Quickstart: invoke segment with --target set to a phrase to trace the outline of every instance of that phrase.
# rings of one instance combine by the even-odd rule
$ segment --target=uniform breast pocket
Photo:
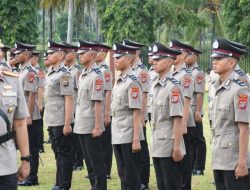
[[[221,119],[225,119],[224,120],[229,118],[230,116],[230,105],[226,104],[222,104],[218,106],[218,117],[220,117]]]
[[[157,132],[156,132],[158,140],[161,140],[172,139],[172,133],[170,129],[171,128],[165,127],[157,129]]]
[[[5,112],[5,113],[9,115],[13,114],[17,105],[17,97],[2,97],[2,103],[3,107],[2,108]]]
[[[90,90],[88,89],[82,89],[80,94],[82,95],[79,97],[81,102],[81,100],[90,100],[91,99],[90,95],[91,97],[90,92]]]
[[[166,102],[164,101],[156,101],[154,104],[154,112],[160,115],[157,116],[161,118],[163,119],[167,119],[169,116],[169,110]]]

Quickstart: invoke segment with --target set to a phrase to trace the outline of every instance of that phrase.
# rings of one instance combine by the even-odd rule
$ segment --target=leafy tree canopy
[[[10,45],[13,45],[15,41],[20,41],[26,43],[31,43],[36,44],[38,39],[38,30],[36,21],[37,15],[37,7],[36,0],[24,0],[20,1],[12,0],[1,0],[0,3],[0,16],[1,24],[0,24],[3,28],[3,34],[0,38],[2,38],[3,43]]]

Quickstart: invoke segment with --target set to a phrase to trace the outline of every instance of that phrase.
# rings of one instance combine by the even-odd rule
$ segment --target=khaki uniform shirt
[[[19,76],[22,83],[27,104],[28,106],[28,102],[29,92],[36,93],[35,98],[34,110],[32,114],[31,112],[31,118],[32,120],[36,120],[41,119],[40,110],[39,112],[37,101],[37,94],[39,86],[39,77],[38,73],[35,68],[30,65],[30,63],[25,64],[27,65],[21,66],[20,67]]]
[[[194,91],[193,96],[191,101],[191,105],[193,113],[197,112],[196,111],[197,105],[197,93],[204,93],[205,91],[205,85],[206,81],[204,72],[200,69],[197,63],[190,67],[191,72],[192,70],[192,75],[194,79]],[[202,116],[203,114],[203,110],[201,114]],[[194,113],[193,116],[194,118]]]
[[[136,76],[138,79],[141,85],[142,91],[144,93],[148,93],[149,91],[150,78],[149,77],[148,70],[144,64],[140,62],[136,63],[135,63],[133,67],[131,69],[131,74]],[[148,113],[147,108],[144,113],[144,120],[147,121],[148,119]]]
[[[1,59],[3,60],[0,60],[0,69],[5,69],[11,71],[12,71],[12,69],[8,62],[5,61],[5,59]]]
[[[82,69],[80,65],[76,63],[74,64],[70,67],[69,66],[69,71],[72,77],[73,77],[74,85],[74,114],[76,110],[77,100],[78,85],[79,77],[81,74]]]
[[[171,157],[173,152],[174,140],[173,125],[174,125],[173,121],[173,117],[178,116],[183,116],[183,108],[184,98],[178,81],[172,77],[171,71],[161,81],[158,77],[154,84],[154,96],[152,108],[152,122],[153,128],[152,126],[151,141],[151,157]],[[182,154],[185,154],[185,146],[182,138],[181,145],[181,150]]]
[[[131,69],[128,72],[120,75],[115,84],[113,88],[112,95],[111,107],[112,117],[112,144],[121,144],[132,143],[133,139],[134,126],[133,109],[141,109],[142,105],[142,93],[141,86],[139,82],[137,77],[131,74]],[[142,126],[140,126],[139,140],[144,140]]]
[[[48,73],[45,82],[45,93],[44,97],[45,101],[45,121],[48,127],[61,126],[65,125],[65,100],[64,96],[73,96],[74,92],[73,79],[70,73],[66,67],[61,64],[56,68],[52,68]]]
[[[103,79],[104,83],[104,99],[106,96],[106,91],[112,91],[112,85],[113,87],[112,83],[113,79],[111,70],[110,69],[107,64],[104,63],[106,62],[101,62],[103,63],[100,63],[97,65],[99,69],[100,69],[103,74],[104,80]],[[107,101],[103,101],[103,114],[105,114],[106,102]]]
[[[215,91],[215,97],[213,103],[213,117],[212,119],[214,135],[212,143],[212,166],[213,170],[235,170],[238,161],[239,155],[239,133],[238,122],[249,123],[249,108],[250,104],[249,99],[249,90],[246,85],[247,84],[237,79],[234,79],[234,73],[231,74],[221,85],[219,79],[214,83]],[[250,165],[249,158],[250,154],[248,154],[248,168]]]
[[[8,118],[11,123],[12,124],[13,124],[13,120],[18,119],[23,119],[29,117],[29,114],[21,83],[18,80],[18,78],[1,74],[0,77],[0,108],[4,111]],[[13,139],[10,140],[0,145],[0,176],[3,176],[13,174],[17,172],[17,158],[16,147]],[[5,122],[1,116],[0,117],[0,136],[1,136],[7,133],[7,127]]]
[[[104,97],[104,85],[102,72],[100,70],[96,65],[97,64],[93,64],[90,68],[86,69],[83,69],[83,70],[79,78],[78,96],[77,103],[75,118],[75,120],[74,133],[81,134],[91,134],[95,126],[95,102],[98,101],[103,101]],[[101,130],[104,131],[104,126],[103,117],[101,117]]]
[[[179,69],[175,70],[172,71],[172,75],[180,84],[183,95],[183,96],[191,99],[193,95],[194,91],[194,81],[190,69],[186,68],[186,66],[184,62],[180,67]],[[187,127],[195,127],[195,121],[193,115],[193,113],[190,105],[189,111],[189,115],[187,123]]]
[[[150,87],[148,95],[148,113],[151,113],[152,111],[153,93],[154,89],[152,83],[153,85],[153,82],[157,79],[158,75],[158,73],[156,73],[152,65],[149,70],[149,76],[150,80],[149,81],[149,85]]]

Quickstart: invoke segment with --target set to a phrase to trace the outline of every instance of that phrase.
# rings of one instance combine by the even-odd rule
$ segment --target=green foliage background
[[[37,17],[37,4],[36,0],[18,0],[20,1],[12,0],[1,0],[0,3],[0,18],[1,22],[0,25],[3,27],[4,31],[3,36],[0,37],[4,43],[9,45],[13,45],[16,40],[19,41],[26,43],[30,43],[35,44],[38,42],[38,28],[36,19]]]

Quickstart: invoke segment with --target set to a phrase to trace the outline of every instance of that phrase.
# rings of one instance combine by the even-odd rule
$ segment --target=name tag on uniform
[[[2,92],[2,96],[5,97],[16,97],[17,96],[17,92],[9,91],[4,91],[6,92]]]

